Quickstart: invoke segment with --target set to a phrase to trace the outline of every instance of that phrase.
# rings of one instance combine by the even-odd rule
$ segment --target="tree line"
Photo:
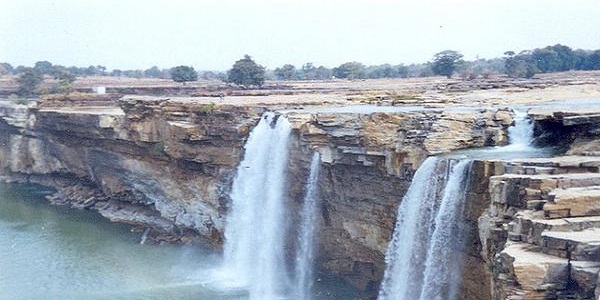
[[[262,86],[265,80],[323,80],[335,78],[350,79],[426,77],[438,75],[450,77],[457,75],[464,79],[474,79],[478,77],[487,77],[493,74],[504,74],[514,78],[530,78],[539,73],[547,73],[574,70],[600,70],[600,50],[574,50],[567,46],[558,44],[551,46],[518,52],[510,51],[504,52],[504,57],[489,59],[463,60],[463,56],[459,51],[447,50],[435,54],[431,60],[425,63],[405,65],[401,64],[395,65],[387,64],[367,66],[359,62],[347,62],[333,68],[306,63],[298,68],[291,64],[286,64],[273,70],[267,70],[247,55],[235,62],[228,72],[203,71],[198,73],[192,66],[181,66],[165,69],[154,66],[144,70],[123,70],[115,69],[109,72],[103,65],[83,67],[55,65],[47,61],[37,61],[33,67],[20,66],[14,67],[8,63],[0,63],[0,75],[18,75],[19,94],[25,96],[39,93],[38,86],[43,80],[43,76],[50,76],[57,80],[49,92],[69,92],[71,83],[78,77],[87,76],[113,76],[118,77],[171,79],[182,84],[200,79],[219,80],[245,87]]]

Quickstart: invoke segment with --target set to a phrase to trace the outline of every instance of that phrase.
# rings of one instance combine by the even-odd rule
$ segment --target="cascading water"
[[[442,293],[442,288],[449,290],[451,288],[439,286],[439,291],[430,290],[429,283],[452,285],[452,282],[438,282],[438,280],[454,278],[451,262],[439,262],[447,256],[439,256],[448,254],[455,246],[457,231],[456,220],[461,216],[464,193],[469,160],[461,161],[453,166],[450,160],[440,159],[430,156],[417,171],[409,188],[398,210],[398,216],[393,236],[386,255],[386,271],[379,294],[379,299],[437,299],[424,297]]]
[[[462,233],[463,231],[461,227],[466,193],[466,184],[468,184],[468,173],[471,164],[471,160],[461,160],[453,167],[445,187],[443,196],[440,207],[435,220],[435,229],[432,235],[425,265],[424,278],[420,298],[424,300],[436,300],[457,299],[457,287],[461,280],[462,261],[459,254],[463,244]]]
[[[251,299],[274,299],[281,296],[288,285],[288,278],[284,261],[285,221],[284,214],[284,195],[286,171],[288,160],[288,144],[291,131],[290,123],[284,118],[269,112],[264,114],[259,123],[252,131],[246,144],[244,159],[238,167],[236,176],[233,182],[231,194],[232,206],[226,223],[224,252],[225,268],[229,284],[233,287],[247,289]]]
[[[313,275],[314,253],[314,243],[315,235],[318,225],[319,206],[318,195],[318,183],[320,167],[320,156],[318,152],[313,153],[310,169],[310,173],[305,190],[305,196],[302,206],[300,228],[298,238],[298,247],[296,255],[295,276],[295,287],[294,298],[299,300],[310,299]]]
[[[509,144],[508,146],[503,147],[503,151],[526,151],[532,149],[532,144],[534,127],[533,123],[527,116],[527,111],[514,109],[514,125],[508,128]]]
[[[412,182],[398,209],[396,226],[386,256],[386,268],[379,294],[379,299],[393,299],[452,300],[458,297],[457,287],[461,280],[461,260],[459,256],[463,241],[461,227],[470,166],[471,159],[460,158],[457,163],[453,160],[429,157],[416,172]],[[524,111],[515,110],[515,124],[508,129],[510,142],[508,146],[494,148],[478,154],[493,158],[499,153],[530,152],[537,150],[532,146],[533,125]]]

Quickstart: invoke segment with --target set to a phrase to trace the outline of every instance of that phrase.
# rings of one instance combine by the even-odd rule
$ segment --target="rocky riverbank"
[[[298,210],[312,152],[320,151],[322,167],[319,183],[322,203],[321,229],[318,235],[318,265],[321,270],[341,277],[368,294],[376,291],[383,275],[385,250],[396,221],[396,210],[418,167],[427,156],[473,147],[504,145],[508,142],[507,129],[513,122],[513,111],[506,104],[510,98],[490,98],[487,107],[478,108],[471,92],[433,97],[416,107],[414,101],[403,100],[391,106],[362,106],[351,110],[331,108],[371,101],[366,94],[357,98],[327,96],[329,107],[321,106],[323,98],[318,95],[301,95],[254,97],[197,98],[75,95],[44,98],[38,103],[27,106],[4,101],[0,105],[0,173],[4,180],[37,182],[54,188],[58,191],[48,199],[54,203],[95,210],[111,220],[130,224],[141,230],[150,228],[149,239],[158,243],[206,241],[218,248],[223,244],[224,221],[230,206],[229,190],[248,135],[264,111],[274,110],[286,116],[294,127],[289,166],[288,210]],[[498,299],[522,295],[555,295],[569,293],[588,296],[595,287],[595,279],[579,282],[577,289],[558,284],[547,285],[557,268],[549,267],[545,260],[548,256],[573,270],[580,270],[566,258],[565,241],[574,247],[569,255],[582,261],[585,268],[598,259],[592,254],[586,254],[597,223],[582,219],[582,226],[546,227],[552,230],[529,233],[527,228],[539,228],[538,224],[572,222],[571,218],[596,218],[596,179],[598,171],[593,156],[599,153],[596,137],[599,111],[586,104],[586,109],[539,107],[529,111],[536,123],[540,143],[559,145],[572,156],[545,160],[476,162],[473,170],[481,180],[481,185],[471,188],[467,219],[471,225],[465,260],[468,267],[464,274],[463,293],[465,299],[485,299],[486,295]],[[541,270],[536,278],[523,277],[523,271],[537,261]],[[582,273],[564,272],[568,277],[597,278],[597,272],[586,270]],[[577,87],[589,96],[598,88],[585,83]],[[585,230],[571,235],[555,232]],[[379,98],[375,103],[387,105],[387,99]],[[539,92],[518,91],[521,96]]]
[[[223,240],[224,217],[228,209],[228,192],[249,131],[269,107],[256,105],[240,106],[193,103],[179,100],[118,98],[109,101],[104,97],[83,99],[79,96],[72,99],[48,98],[33,106],[16,105],[4,102],[1,111],[0,165],[4,179],[35,182],[54,187],[58,192],[49,200],[81,208],[97,210],[108,219],[152,229],[150,236],[157,241],[185,241],[202,238],[219,247]],[[328,112],[314,113],[297,110],[286,113],[294,128],[294,144],[290,161],[290,176],[292,184],[289,197],[297,203],[301,198],[301,182],[305,179],[311,151],[321,151],[324,168],[321,184],[325,211],[323,218],[326,225],[320,238],[320,262],[323,269],[347,278],[363,289],[375,289],[383,268],[383,256],[395,219],[395,209],[420,162],[428,155],[462,148],[506,143],[506,129],[512,122],[510,110],[505,109],[480,109],[468,112],[439,110],[365,114]]]

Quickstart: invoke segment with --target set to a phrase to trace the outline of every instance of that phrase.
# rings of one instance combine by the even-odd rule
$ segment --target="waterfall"
[[[285,220],[284,213],[284,195],[286,172],[288,160],[288,143],[291,130],[290,123],[284,118],[269,112],[264,114],[257,126],[253,129],[245,146],[244,160],[238,166],[231,193],[232,206],[226,221],[224,250],[225,270],[229,278],[228,282],[232,287],[248,289],[251,299],[274,299],[280,297],[288,285],[288,278],[284,261]]]
[[[512,151],[525,151],[533,149],[532,145],[534,126],[533,122],[529,119],[527,115],[527,111],[513,109],[515,114],[514,119],[514,125],[508,128],[509,143],[510,144],[502,148],[505,152],[507,150]]]
[[[142,244],[142,245],[146,243],[150,232],[150,228],[146,228],[143,233],[141,237],[140,244]]]
[[[409,299],[436,300],[457,299],[462,270],[460,252],[463,246],[462,217],[466,200],[466,191],[471,160],[462,158],[457,162],[453,160],[429,157],[416,172],[411,184],[398,209],[396,224],[392,238],[386,254],[386,269],[379,293],[379,299]],[[510,145],[496,148],[482,153],[488,157],[494,158],[499,152],[520,153],[537,150],[532,146],[533,134],[533,123],[528,119],[526,111],[515,110],[515,124],[508,129]]]
[[[300,226],[298,238],[298,247],[296,255],[295,276],[295,299],[299,300],[310,299],[313,275],[314,253],[314,247],[315,233],[318,228],[319,203],[318,198],[318,183],[320,167],[320,156],[318,152],[314,152],[310,167],[310,174],[305,189],[305,195],[300,216]]]
[[[435,219],[435,229],[432,235],[426,261],[423,284],[420,299],[427,300],[436,300],[457,299],[457,285],[461,282],[462,260],[459,254],[463,245],[462,235],[463,231],[461,227],[466,193],[466,185],[468,182],[468,173],[471,164],[471,160],[461,160],[452,169],[450,177],[448,178],[439,210]]]
[[[445,261],[458,240],[458,221],[462,213],[462,208],[464,197],[466,173],[470,164],[468,160],[461,161],[453,166],[451,161],[430,156],[417,171],[409,188],[398,209],[396,226],[386,256],[386,270],[379,294],[379,299],[436,299],[438,298],[426,298],[431,295],[449,295],[452,291],[451,286],[457,282],[455,266],[455,262]],[[442,282],[446,279],[455,279],[455,282]],[[445,297],[441,299],[452,299]]]

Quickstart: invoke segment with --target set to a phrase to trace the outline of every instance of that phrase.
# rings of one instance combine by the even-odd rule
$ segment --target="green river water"
[[[221,262],[221,255],[209,249],[198,246],[162,245],[140,245],[141,234],[130,230],[128,226],[112,223],[93,212],[76,210],[65,207],[49,205],[44,196],[51,192],[39,186],[0,183],[0,299],[196,299],[246,299],[244,294],[216,290],[210,288],[211,275]],[[344,287],[334,282],[324,282],[317,289],[316,299],[346,299],[350,296]]]

